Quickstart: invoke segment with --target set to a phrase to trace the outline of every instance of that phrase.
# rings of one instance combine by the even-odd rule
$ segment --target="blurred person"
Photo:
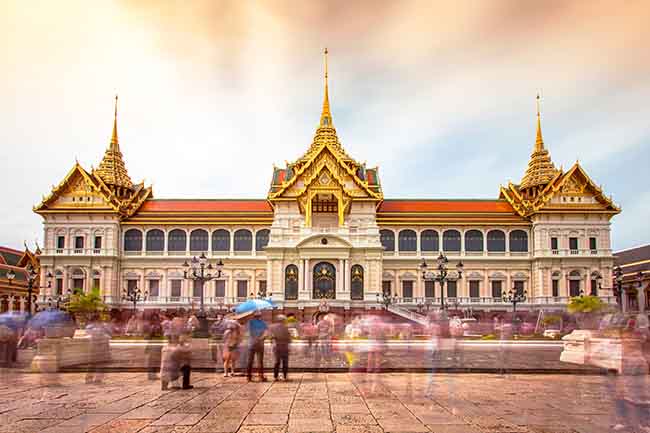
[[[223,358],[225,354],[225,349],[223,344],[224,340],[224,333],[225,333],[227,324],[222,315],[218,314],[215,319],[215,320],[209,329],[209,333],[212,338],[214,342],[211,350],[212,360],[216,362],[220,360],[224,362]],[[226,373],[226,370],[223,371]]]
[[[514,328],[512,324],[507,322],[501,318],[499,328],[499,357],[498,364],[501,374],[505,375],[507,373],[509,365],[509,355],[510,350],[509,341],[512,340],[514,333]]]
[[[385,348],[386,333],[388,330],[385,324],[377,322],[370,326],[368,332],[368,342],[367,365],[367,373],[377,373],[381,371],[382,352]]]
[[[157,328],[156,320],[158,316],[152,316],[151,321],[144,326],[144,338],[146,342],[145,351],[145,358],[148,375],[148,380],[157,380],[158,378],[157,374],[159,370],[161,359],[162,346],[155,339],[155,332]]]
[[[4,325],[0,325],[0,366],[6,367],[10,367],[13,362],[13,358],[12,341],[17,341],[17,337],[16,333],[10,326]]]
[[[254,314],[254,318],[248,322],[248,331],[249,335],[248,346],[249,354],[248,352],[247,373],[247,381],[252,381],[252,374],[254,359],[257,356],[259,369],[258,371],[259,379],[263,382],[268,381],[264,375],[264,340],[268,328],[266,324],[262,319],[261,311],[257,310]]]
[[[241,340],[241,326],[235,321],[229,321],[224,332],[223,337],[224,350],[223,351],[223,363],[224,377],[233,377],[235,373],[235,369],[234,365],[239,356],[239,348]],[[230,373],[227,372],[230,368]]]
[[[88,366],[88,371],[85,380],[86,383],[102,383],[103,378],[103,374],[100,368],[100,365],[103,359],[107,341],[105,341],[111,337],[109,329],[101,319],[99,315],[94,314],[87,326],[85,330],[90,340]]]
[[[325,358],[329,358],[331,351],[331,340],[333,331],[333,327],[331,322],[324,316],[317,322],[318,344],[319,354]]]
[[[315,342],[317,337],[317,330],[316,326],[309,322],[305,322],[301,324],[301,330],[300,330],[302,338],[306,340],[307,344],[305,347],[305,355],[312,354],[315,346]]]
[[[194,387],[190,384],[191,368],[191,348],[181,337],[172,333],[169,343],[162,351],[160,372],[161,384],[161,388],[163,391],[168,389],[170,383],[175,381],[182,377],[182,382],[181,389],[191,389]],[[172,386],[172,389],[178,389],[178,386]]]
[[[291,337],[289,330],[286,324],[286,317],[282,315],[278,315],[274,324],[270,328],[270,333],[274,343],[274,380],[279,380],[279,374],[280,364],[282,364],[282,369],[284,380],[288,381],[288,372],[289,348]]]

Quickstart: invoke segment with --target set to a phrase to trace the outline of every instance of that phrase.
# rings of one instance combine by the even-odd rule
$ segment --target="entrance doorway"
[[[325,262],[320,262],[313,267],[313,299],[334,299],[336,291],[336,269],[331,263]]]

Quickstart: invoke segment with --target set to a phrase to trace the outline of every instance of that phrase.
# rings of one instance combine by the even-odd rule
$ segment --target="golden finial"
[[[119,144],[117,132],[117,112],[118,96],[116,93],[115,97],[114,116],[114,122],[111,140],[110,145],[113,150],[119,149]]]
[[[535,152],[543,151],[544,146],[541,129],[541,125],[540,104],[540,95],[538,91],[536,98],[537,112],[537,127],[535,147]]]
[[[324,57],[325,75],[324,73],[325,81],[325,86],[323,107],[321,116],[320,125],[322,127],[332,127],[332,122],[329,103],[328,88],[328,50],[329,49],[325,48],[324,53]]]

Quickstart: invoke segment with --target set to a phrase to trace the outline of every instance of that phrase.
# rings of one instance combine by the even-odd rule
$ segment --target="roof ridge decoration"
[[[538,93],[536,98],[537,104],[537,124],[536,139],[533,151],[530,158],[527,169],[523,177],[519,186],[520,189],[527,189],[533,187],[539,187],[545,185],[557,175],[558,171],[552,161],[549,153],[544,145],[541,128],[540,101],[540,96]]]
[[[98,168],[94,170],[94,174],[100,177],[107,185],[116,189],[122,196],[127,192],[120,189],[133,190],[133,184],[124,163],[123,156],[120,150],[117,129],[117,109],[118,97],[116,94],[115,100],[114,123],[110,143]]]

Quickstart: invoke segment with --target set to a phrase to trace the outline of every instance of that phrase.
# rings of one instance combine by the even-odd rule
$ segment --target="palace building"
[[[117,100],[111,140],[98,167],[88,171],[77,162],[62,181],[33,209],[44,219],[44,247],[40,257],[42,277],[49,271],[56,281],[44,296],[57,297],[71,289],[99,289],[107,303],[114,308],[129,308],[131,304],[121,298],[123,291],[139,289],[149,295],[140,305],[149,309],[197,308],[202,297],[207,308],[225,308],[252,296],[270,296],[285,309],[317,308],[326,298],[328,307],[346,310],[379,308],[380,293],[390,294],[403,309],[440,304],[440,285],[423,279],[420,267],[423,258],[433,265],[441,252],[448,257],[450,268],[460,261],[464,264],[463,278],[450,278],[445,285],[445,300],[451,307],[503,311],[510,306],[502,301],[502,293],[511,289],[527,295],[520,309],[565,308],[570,296],[593,294],[612,300],[612,287],[602,287],[601,281],[611,281],[614,259],[610,244],[610,219],[621,211],[577,162],[567,171],[556,168],[543,141],[539,108],[536,135],[530,159],[520,182],[495,189],[495,199],[412,199],[384,198],[378,169],[359,162],[347,153],[338,138],[330,109],[326,66],[322,109],[314,137],[302,157],[270,172],[270,187],[264,199],[154,199],[152,187],[133,182],[126,168],[118,139]],[[183,276],[183,263],[203,253],[212,264],[223,261],[221,277],[202,285]]]

